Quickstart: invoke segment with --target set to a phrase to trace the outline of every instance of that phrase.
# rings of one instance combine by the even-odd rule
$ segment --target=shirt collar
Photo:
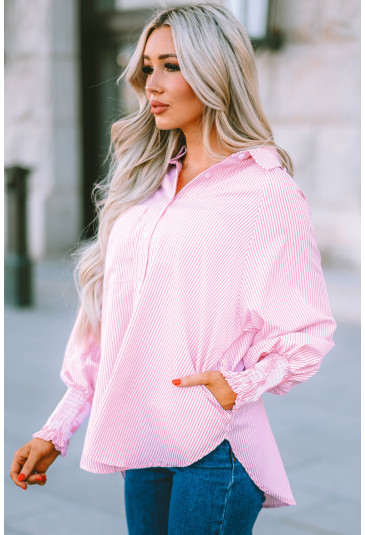
[[[255,148],[239,151],[229,156],[220,163],[224,165],[229,165],[234,163],[238,160],[244,160],[251,157],[255,160],[257,164],[265,170],[269,170],[277,167],[281,167],[281,165],[276,148],[272,146],[260,146]],[[176,156],[170,159],[169,163],[176,163],[186,154],[187,150],[186,146],[183,145]]]
[[[266,170],[269,170],[278,167],[282,167],[276,148],[271,146],[269,147],[261,146],[263,147],[258,147],[253,149],[249,149],[249,154],[255,159],[256,163]]]
[[[186,154],[187,150],[185,145],[183,145],[176,156],[171,159],[170,159],[169,163],[177,163],[177,162],[180,158]]]

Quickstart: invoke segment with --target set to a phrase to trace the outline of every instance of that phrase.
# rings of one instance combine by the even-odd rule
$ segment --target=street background
[[[160,0],[32,0],[30,10],[28,0],[5,0],[4,5],[4,97],[6,195],[4,224],[6,253],[15,252],[20,217],[14,217],[15,188],[9,188],[8,176],[16,165],[28,170],[26,234],[29,256],[34,264],[35,304],[30,308],[5,307],[5,530],[8,535],[73,535],[126,534],[122,475],[93,475],[79,468],[86,422],[72,438],[66,458],[58,458],[50,470],[46,487],[31,487],[25,492],[11,482],[7,472],[14,453],[43,425],[66,389],[59,378],[64,351],[76,315],[77,302],[69,253],[84,236],[95,214],[91,199],[93,185],[107,174],[107,164],[103,164],[108,151],[111,123],[133,111],[137,101],[125,83],[116,84],[128,61],[141,30]],[[361,1],[353,0],[215,0],[231,9],[246,28],[251,40],[259,27],[261,43],[255,50],[262,103],[277,144],[287,150],[295,165],[294,179],[308,199],[334,316],[339,326],[334,336],[335,346],[325,358],[319,373],[281,398],[268,393],[263,397],[298,506],[261,511],[254,531],[255,535],[357,535],[360,531],[360,193],[360,83]],[[176,4],[175,0],[164,0],[163,5]]]
[[[25,491],[15,486],[7,474],[15,450],[31,439],[31,435],[43,425],[66,389],[59,377],[64,350],[75,316],[77,301],[72,278],[72,265],[68,259],[40,263],[36,266],[35,275],[37,303],[33,309],[6,308],[5,316],[5,530],[6,535],[88,535],[113,534],[127,535],[122,476],[118,473],[110,475],[95,475],[82,470],[79,465],[86,426],[86,421],[71,439],[67,456],[58,458],[48,471],[48,481],[45,487],[32,486]],[[272,428],[284,462],[296,501],[296,506],[261,511],[253,535],[356,535],[360,533],[360,282],[357,273],[340,270],[326,270],[325,275],[334,316],[339,324],[334,337],[336,345],[324,359],[320,371],[306,383],[297,386],[284,398],[265,393],[264,398]]]

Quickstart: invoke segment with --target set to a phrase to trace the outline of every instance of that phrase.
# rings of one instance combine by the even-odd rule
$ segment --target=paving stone
[[[61,500],[56,497],[48,497],[47,501],[39,500],[32,500],[32,505],[28,515],[21,514],[11,517],[6,521],[6,525],[15,531],[18,530],[29,535],[64,535],[67,533],[71,534],[100,535],[100,533],[106,533],[122,535],[128,535],[125,519],[122,514],[118,515],[113,515],[98,508],[88,506],[74,500]],[[27,505],[27,496],[22,499],[22,505]],[[26,531],[24,528],[26,524]]]
[[[124,504],[124,483],[120,474],[98,475],[81,470],[79,465],[86,428],[86,421],[71,440],[67,456],[56,460],[48,472],[48,481],[45,487],[31,487],[25,492],[15,486],[7,474],[15,450],[30,439],[32,433],[41,427],[65,391],[65,387],[58,377],[65,347],[76,314],[77,302],[72,280],[72,265],[67,261],[43,263],[35,266],[36,284],[36,306],[27,310],[7,307],[5,311],[5,516],[6,533],[10,535],[37,535],[75,533],[82,535],[105,533],[127,534]],[[360,325],[351,315],[340,324],[335,334],[335,346],[324,360],[320,371],[307,382],[295,388],[286,396],[265,395],[264,400],[272,427],[291,483],[297,506],[262,511],[255,526],[254,535],[357,535],[360,523],[359,482],[360,454]],[[353,272],[325,272],[326,280],[331,279],[333,296],[359,284]],[[27,522],[22,521],[28,512]]]

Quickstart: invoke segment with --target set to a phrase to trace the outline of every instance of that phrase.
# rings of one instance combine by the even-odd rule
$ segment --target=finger
[[[10,469],[9,475],[13,481],[16,485],[22,487],[20,488],[26,489],[27,485],[19,481],[18,478],[22,469],[23,464],[26,458],[20,452],[16,452],[12,463]]]
[[[225,381],[225,380],[221,372],[217,371],[210,371],[206,372],[207,376],[206,380],[207,382],[205,383],[206,385],[217,386],[221,383],[222,379]]]
[[[15,456],[14,459],[11,465],[9,474],[12,479],[15,480],[18,476],[22,468],[22,464],[15,459]]]
[[[38,485],[43,486],[45,485],[47,481],[47,477],[45,473],[33,473],[28,476],[26,480],[24,478],[24,473],[22,472],[16,477],[15,481],[13,477],[13,479],[16,484],[25,490],[26,490],[28,484],[29,485]]]
[[[179,379],[180,383],[175,382],[178,380],[174,379],[172,383],[176,386],[184,387],[189,386],[193,386],[203,384],[207,384],[209,376],[208,377],[209,372],[204,372],[202,373],[190,376],[186,376],[182,378]]]
[[[18,477],[18,481],[22,481],[27,480],[27,478],[31,475],[34,470],[34,468],[40,459],[41,455],[39,453],[33,452],[31,451],[29,455],[29,456],[24,464]]]
[[[9,473],[10,476],[14,483],[18,486],[25,490],[26,490],[27,486],[28,485],[24,482],[20,482],[18,479],[19,475],[18,473]]]
[[[38,485],[43,486],[45,485],[47,481],[47,477],[46,474],[34,473],[36,474],[31,474],[27,479],[27,483],[30,485]]]

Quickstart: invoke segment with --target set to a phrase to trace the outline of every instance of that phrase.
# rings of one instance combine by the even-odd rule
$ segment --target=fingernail
[[[27,488],[27,487],[20,486],[20,488],[22,488],[24,490],[28,489]]]
[[[25,479],[25,475],[22,473],[20,474],[19,475],[17,479],[19,482],[23,481]]]
[[[179,379],[174,379],[176,380],[172,380],[172,383],[175,385],[179,385],[181,384],[181,380]]]
[[[39,482],[43,481],[42,482],[46,479],[45,478],[44,476],[39,476],[41,477],[37,477],[36,480],[37,481],[41,481]]]

